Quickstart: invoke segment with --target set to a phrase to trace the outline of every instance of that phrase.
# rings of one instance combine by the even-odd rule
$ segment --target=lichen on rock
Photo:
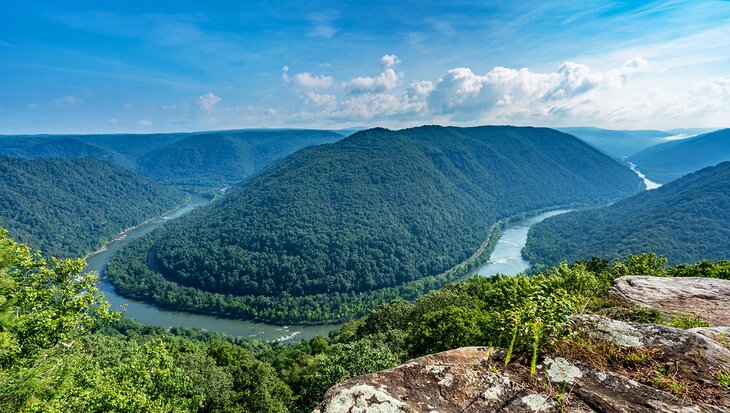
[[[575,382],[575,380],[581,378],[583,375],[580,369],[563,358],[559,357],[555,359],[547,357],[544,363],[548,366],[547,375],[553,382],[560,383],[567,383],[571,384]]]

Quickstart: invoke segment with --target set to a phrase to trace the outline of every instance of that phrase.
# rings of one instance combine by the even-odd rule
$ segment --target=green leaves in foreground
[[[96,286],[97,276],[82,273],[85,263],[81,260],[45,261],[27,247],[9,239],[5,230],[0,229],[0,341],[3,345],[0,351],[0,406],[20,406],[37,404],[39,399],[51,399],[65,388],[66,381],[74,364],[66,361],[79,357],[80,339],[97,320],[111,320],[117,316],[109,311],[109,306]]]

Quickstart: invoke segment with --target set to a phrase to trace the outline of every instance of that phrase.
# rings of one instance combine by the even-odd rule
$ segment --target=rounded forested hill
[[[147,153],[137,161],[138,171],[158,182],[185,187],[220,187],[234,184],[259,171],[278,159],[305,147],[325,143],[332,143],[344,137],[334,132],[316,130],[246,130],[242,131],[224,131],[197,133]]]
[[[705,259],[715,260],[730,258],[730,162],[725,162],[713,167],[709,167],[681,178],[655,190],[647,191],[607,207],[575,212],[551,218],[536,225],[531,229],[524,253],[533,264],[550,266],[563,261],[571,262],[580,259],[589,259],[594,256],[610,259],[635,254],[652,252],[665,257],[673,264],[692,263]]]
[[[570,135],[546,128],[490,127],[461,128],[429,126],[396,131],[378,128],[360,132],[338,142],[304,149],[247,181],[215,203],[169,224],[156,234],[150,262],[169,280],[209,292],[271,296],[303,296],[321,293],[363,292],[398,285],[421,277],[438,274],[471,256],[479,246],[493,222],[516,213],[576,203],[601,203],[628,196],[644,189],[641,180],[624,166]]]
[[[103,161],[88,158],[72,159],[35,159],[11,158],[0,155],[0,226],[7,228],[12,237],[42,250],[49,255],[61,257],[79,257],[94,250],[123,230],[156,216],[184,202],[187,197],[184,193],[156,184],[137,174]]]

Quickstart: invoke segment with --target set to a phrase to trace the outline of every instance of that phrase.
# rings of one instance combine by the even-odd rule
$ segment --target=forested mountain
[[[77,257],[94,250],[126,228],[158,215],[185,201],[185,194],[149,181],[142,176],[106,162],[90,158],[76,159],[43,159],[31,160],[20,158],[10,158],[0,154],[0,225],[9,229],[12,236],[52,255],[64,257]]]
[[[714,166],[721,162],[730,160],[730,129],[724,129],[683,140],[667,142],[647,149],[630,157],[629,160],[637,165],[642,172],[649,178],[660,183],[665,183],[708,166]]]
[[[308,146],[333,142],[341,139],[342,135],[332,132],[312,130],[270,130],[266,131],[237,131],[194,134],[184,139],[145,154],[138,161],[138,167],[140,172],[156,181],[168,184],[189,187],[203,186],[216,187],[231,185],[240,181],[282,157]]]
[[[473,255],[494,222],[520,212],[572,204],[603,203],[633,194],[643,189],[643,182],[627,168],[578,139],[558,131],[541,128],[493,127],[460,128],[431,126],[395,131],[379,128],[361,132],[335,143],[305,149],[262,172],[214,203],[165,226],[150,237],[133,244],[113,260],[107,273],[120,292],[158,301],[163,305],[277,320],[318,321],[350,317],[366,308],[356,308],[355,297],[367,307],[368,293],[379,294],[396,287],[411,294],[439,284],[432,278]],[[151,260],[160,274],[149,269],[147,257],[151,249]]]
[[[589,143],[609,155],[619,158],[621,158],[635,154],[640,151],[663,142],[663,138],[673,135],[667,132],[656,130],[612,130],[589,127],[568,127],[558,129],[577,137]]]
[[[34,145],[26,150],[25,153],[29,158],[64,158],[68,159],[81,158],[93,158],[107,161],[129,169],[134,169],[134,161],[128,157],[117,152],[104,148],[86,143],[76,139],[68,138],[45,140]]]
[[[157,182],[194,190],[216,188],[237,183],[278,159],[305,147],[339,140],[344,136],[336,132],[313,130],[234,130],[207,132],[155,134],[63,135],[0,136],[0,154],[17,157],[34,158],[74,158],[89,157],[108,161],[133,171],[137,171]]]
[[[578,259],[586,259],[596,256],[609,259],[644,252],[654,252],[669,259],[670,263],[693,263],[703,259],[723,259],[730,256],[730,162],[725,162],[713,167],[709,167],[681,178],[654,190],[644,192],[604,208],[579,211],[547,219],[531,229],[524,254],[535,265],[551,265],[563,261],[571,262]]]

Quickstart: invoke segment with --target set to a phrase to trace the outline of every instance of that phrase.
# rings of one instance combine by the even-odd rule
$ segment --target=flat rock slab
[[[715,329],[703,329],[699,331],[683,330],[665,326],[618,321],[595,315],[580,315],[573,318],[573,324],[581,330],[598,340],[607,341],[626,349],[634,348],[654,349],[657,353],[652,357],[658,362],[672,365],[676,377],[688,380],[697,383],[710,385],[716,383],[715,373],[720,369],[730,372],[730,350],[715,340],[721,335],[721,330]]]
[[[710,323],[714,326],[730,326],[730,281],[712,278],[682,277],[624,276],[615,280],[609,292],[615,299],[640,306],[655,308],[672,315],[688,314],[696,316]]]
[[[467,347],[421,357],[394,368],[350,379],[330,388],[314,413],[415,413],[540,412],[544,413],[564,411],[557,400],[569,393],[572,397],[568,412],[633,412],[722,413],[725,409],[715,406],[687,403],[668,393],[642,384],[623,376],[561,358],[545,358],[539,366],[535,377],[531,377],[527,367],[512,364],[502,373],[498,367],[503,367],[504,352],[486,347]]]

